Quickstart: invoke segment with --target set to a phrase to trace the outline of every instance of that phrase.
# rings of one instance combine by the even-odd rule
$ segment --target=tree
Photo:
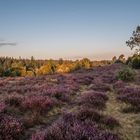
[[[56,66],[52,60],[50,60],[46,63],[48,64],[46,64],[39,68],[41,69],[38,70],[38,74],[54,74],[56,71]]]
[[[114,62],[118,59],[117,58],[115,55],[112,59],[113,63]]]
[[[121,61],[124,61],[125,60],[124,55],[125,54],[121,54],[118,59]]]
[[[25,66],[26,69],[26,73],[28,71],[32,71],[35,77],[36,75],[36,65],[34,57],[32,56],[29,64]]]
[[[136,30],[134,31],[133,32],[132,37],[130,37],[130,38],[127,42],[126,40],[126,44],[131,48],[132,51],[133,48],[137,48],[135,50],[137,51],[135,52],[139,54],[140,52],[140,26],[137,26]]]
[[[87,69],[89,69],[91,67],[91,63],[89,59],[87,58],[82,58],[84,59],[80,60],[81,67]]]
[[[61,57],[58,61],[58,64],[61,65],[64,63],[63,59]]]

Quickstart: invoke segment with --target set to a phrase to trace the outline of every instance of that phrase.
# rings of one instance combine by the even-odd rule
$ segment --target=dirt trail
[[[119,120],[121,127],[115,130],[113,131],[115,131],[125,140],[140,140],[140,114],[129,113],[125,113],[121,112],[121,110],[124,106],[125,105],[121,103],[116,100],[116,95],[112,92],[111,92],[107,95],[109,96],[109,100],[106,104],[106,111],[105,109],[104,113],[113,117],[117,119],[118,120]],[[138,122],[135,121],[137,120]]]

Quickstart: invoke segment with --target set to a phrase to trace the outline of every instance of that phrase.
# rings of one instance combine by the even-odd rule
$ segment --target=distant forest
[[[89,69],[96,66],[102,66],[111,64],[115,62],[120,62],[124,63],[125,61],[124,55],[122,53],[117,60],[117,58],[115,55],[112,59],[112,60],[91,61],[90,59],[86,58],[79,60],[71,61],[73,60],[64,60],[61,58],[58,60],[51,60],[53,59],[45,60],[36,60],[33,56],[29,59],[23,59],[21,58],[17,59],[9,57],[0,57],[0,77],[6,77],[25,76],[35,76],[47,74],[62,73],[66,73],[76,71],[76,70]]]
[[[72,72],[76,70],[83,69],[89,69],[92,67],[96,66],[100,66],[107,65],[112,63],[112,61],[116,61],[116,57],[112,58],[114,59],[112,60],[92,61],[87,58],[82,58],[84,59],[74,61],[70,60],[62,60],[64,59],[55,60],[49,59],[51,60],[35,60],[33,56],[32,55],[31,59],[23,59],[21,58],[17,59],[9,57],[0,57],[0,76],[2,77],[13,76],[11,77],[20,76],[35,76],[39,75],[48,74],[61,73]]]

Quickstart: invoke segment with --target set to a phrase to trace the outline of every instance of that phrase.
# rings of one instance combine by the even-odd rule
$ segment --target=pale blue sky
[[[36,58],[52,58],[56,59],[60,58],[71,59],[75,59],[83,57],[87,57],[93,59],[111,59],[115,55],[117,56],[122,53],[126,55],[130,55],[132,53],[129,48],[125,45],[125,41],[128,40],[136,26],[140,24],[140,0],[0,0],[0,43],[12,43],[16,42],[18,44],[15,46],[6,45],[0,46],[0,56],[5,56],[20,57],[28,58],[33,55]]]

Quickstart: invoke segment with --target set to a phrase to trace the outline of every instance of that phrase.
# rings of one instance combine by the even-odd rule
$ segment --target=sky
[[[134,53],[130,49],[125,43],[130,37],[135,29],[137,25],[140,25],[140,0],[0,0],[0,56],[6,56],[18,58],[19,56],[23,58],[29,58],[33,56],[37,59],[57,59],[61,58],[66,59],[79,59],[85,57],[93,60],[110,59],[114,56],[118,56],[121,54],[125,54],[125,56],[131,55]]]

